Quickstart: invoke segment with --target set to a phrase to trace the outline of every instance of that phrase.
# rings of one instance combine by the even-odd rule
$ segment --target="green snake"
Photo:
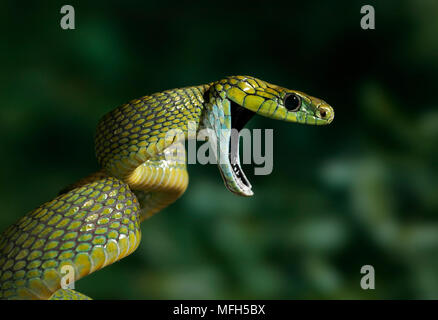
[[[168,152],[175,146],[179,146],[190,137],[190,124],[196,126],[194,130],[209,129],[212,139],[218,142],[218,152],[221,160],[218,166],[226,187],[233,193],[243,196],[249,196],[253,194],[251,185],[241,169],[238,148],[230,148],[231,133],[233,128],[239,132],[254,114],[274,119],[313,125],[323,125],[331,123],[334,117],[334,110],[326,102],[295,90],[291,90],[248,76],[232,76],[204,85],[169,90],[140,98],[118,107],[104,116],[99,122],[95,138],[95,151],[101,170],[86,177],[66,188],[54,199],[33,210],[4,231],[0,237],[0,299],[87,299],[88,297],[71,289],[61,287],[61,280],[65,273],[62,268],[67,265],[73,267],[75,281],[129,255],[138,247],[141,238],[140,223],[176,200],[183,194],[189,184],[184,152]]]

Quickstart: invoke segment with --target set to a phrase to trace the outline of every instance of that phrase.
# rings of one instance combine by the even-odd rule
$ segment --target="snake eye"
[[[297,111],[299,108],[301,104],[301,100],[297,95],[292,93],[293,94],[288,94],[284,99],[284,106],[290,111]]]

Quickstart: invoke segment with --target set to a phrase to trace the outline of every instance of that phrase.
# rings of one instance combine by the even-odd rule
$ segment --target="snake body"
[[[140,222],[169,205],[181,196],[187,188],[188,182],[184,149],[176,154],[168,151],[174,146],[180,146],[190,135],[190,124],[195,125],[195,132],[205,128],[210,128],[211,140],[216,141],[219,155],[226,160],[218,165],[226,187],[234,193],[244,196],[252,196],[251,186],[240,167],[238,151],[230,149],[231,129],[240,130],[254,113],[275,119],[306,124],[321,125],[330,123],[334,116],[333,109],[323,101],[295,90],[286,89],[249,76],[233,76],[208,84],[164,91],[134,100],[111,111],[100,120],[95,138],[96,154],[101,170],[82,179],[63,190],[59,196],[30,212],[0,234],[0,299],[86,299],[87,297],[73,290],[61,288],[61,280],[65,273],[62,267],[69,266],[74,268],[75,281],[130,254],[138,247],[141,237]],[[176,130],[179,135],[169,134]]]

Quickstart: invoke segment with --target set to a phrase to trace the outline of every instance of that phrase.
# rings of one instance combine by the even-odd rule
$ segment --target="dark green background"
[[[115,107],[137,97],[171,88],[206,83],[234,74],[250,75],[324,99],[335,108],[335,121],[328,127],[303,126],[256,117],[250,122],[250,128],[274,128],[274,170],[270,176],[253,176],[252,165],[244,168],[253,185],[254,198],[242,198],[231,194],[224,186],[216,166],[189,166],[191,183],[182,199],[142,224],[142,244],[131,256],[78,282],[75,288],[94,298],[165,299],[215,298],[314,299],[438,298],[438,112],[437,108],[438,76],[438,1],[343,1],[232,2],[210,1],[186,4],[180,1],[105,1],[1,2],[0,99],[0,232],[30,210],[54,197],[61,188],[98,169],[94,154],[93,135],[99,118]],[[76,8],[76,30],[63,30],[59,27],[61,6],[68,3]],[[365,4],[373,4],[376,11],[376,30],[361,30],[360,7]],[[376,289],[365,291],[360,288],[361,266],[373,264],[376,274]]]

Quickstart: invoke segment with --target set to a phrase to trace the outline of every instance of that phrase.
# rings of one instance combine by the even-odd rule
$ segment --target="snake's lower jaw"
[[[233,193],[237,195],[246,197],[250,197],[254,195],[253,190],[252,192],[251,188],[246,188],[241,190],[235,191],[231,189],[228,185],[226,185],[228,189],[229,190]]]
[[[232,192],[238,195],[248,197],[253,195],[252,187],[249,181],[243,171],[240,164],[239,149],[239,143],[238,134],[230,136],[230,140],[236,140],[236,145],[232,148],[230,142],[230,150],[229,154],[225,154],[221,153],[220,157],[219,168],[226,187]]]
[[[248,197],[253,195],[252,187],[242,170],[239,164],[232,164],[228,163],[219,165],[219,170],[224,181],[224,183],[228,190],[237,195]]]

